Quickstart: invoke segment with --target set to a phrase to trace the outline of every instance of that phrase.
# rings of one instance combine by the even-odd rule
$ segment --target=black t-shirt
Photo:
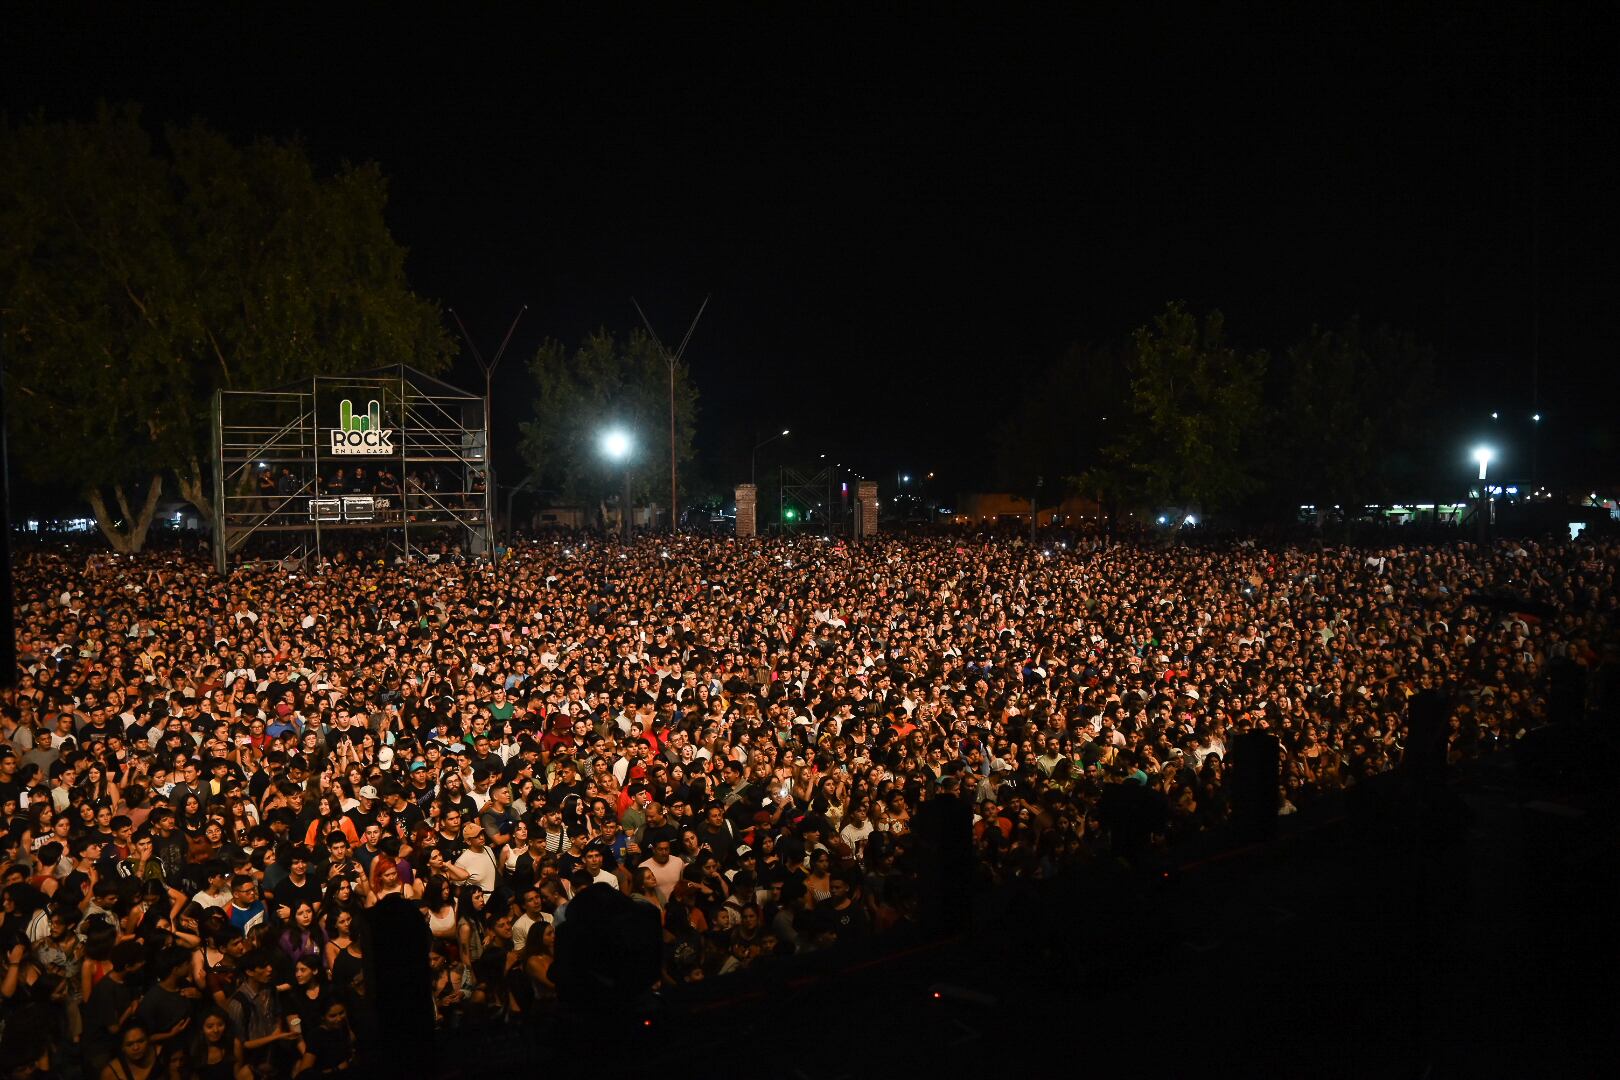
[[[94,1058],[98,1053],[108,1055],[115,1052],[117,1044],[114,1032],[126,1010],[139,996],[137,990],[127,983],[119,982],[111,977],[104,977],[97,983],[86,1004],[83,1015],[84,1026],[83,1041],[87,1056]]]
[[[170,1031],[183,1020],[190,1018],[193,1012],[193,1004],[179,993],[169,991],[160,984],[146,990],[136,1015],[146,1023],[151,1033],[160,1035]]]
[[[397,810],[391,809],[394,820],[403,824],[408,832],[413,832],[425,819],[421,810],[413,803],[406,801],[403,807]]]
[[[729,866],[734,862],[737,843],[732,829],[728,827],[729,823],[724,823],[717,829],[711,829],[705,821],[694,829],[701,845],[708,848],[717,858],[723,866]]]
[[[376,811],[380,804],[374,803],[373,808],[370,812],[363,811],[360,807],[356,806],[355,808],[345,812],[344,816],[352,823],[357,835],[362,835],[367,827],[375,822],[377,815]]]
[[[563,799],[570,795],[574,795],[583,798],[585,790],[584,784],[576,779],[574,783],[568,784],[561,783],[549,789],[547,795],[548,801],[554,805],[560,804]]]
[[[86,723],[78,731],[78,736],[82,744],[88,745],[96,741],[103,740],[111,736],[124,734],[121,723],[104,719],[102,721]]]
[[[316,906],[321,900],[323,895],[323,889],[315,880],[312,874],[306,871],[305,882],[301,885],[297,885],[289,878],[283,879],[273,890],[275,904],[280,905],[284,904],[291,910],[295,909],[300,902],[306,901]]]

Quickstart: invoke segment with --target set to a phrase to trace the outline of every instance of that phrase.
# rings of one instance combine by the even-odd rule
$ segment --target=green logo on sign
[[[376,400],[370,400],[366,414],[355,415],[352,400],[344,399],[340,405],[340,425],[331,431],[331,446],[333,455],[381,455],[393,453],[392,432],[383,428],[380,403]]]

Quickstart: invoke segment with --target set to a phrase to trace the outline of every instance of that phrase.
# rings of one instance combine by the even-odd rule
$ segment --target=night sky
[[[636,295],[666,339],[678,339],[705,293],[714,297],[687,353],[704,402],[700,448],[711,476],[744,480],[753,435],[793,427],[785,452],[810,458],[822,450],[879,478],[937,469],[944,491],[987,482],[993,431],[1069,344],[1119,339],[1172,299],[1223,310],[1239,344],[1284,346],[1313,321],[1336,325],[1352,314],[1412,329],[1436,347],[1460,408],[1527,426],[1538,340],[1545,462],[1585,479],[1620,478],[1614,431],[1617,225],[1620,35],[1605,5],[1408,9],[1408,5],[1314,4],[1249,22],[1122,10],[1032,21],[766,17],[573,23],[507,13],[403,22],[381,8],[373,25],[300,18],[281,5],[251,19],[228,13],[154,19],[145,4],[124,13],[11,15],[3,46],[4,99],[10,115],[86,116],[98,100],[140,102],[152,122],[200,117],[232,135],[302,135],[320,163],[374,158],[392,179],[391,223],[418,291],[460,312],[488,354],[520,304],[530,304],[502,373],[498,426],[515,426],[528,397],[522,365],[545,335],[572,342],[597,325],[629,330]]]

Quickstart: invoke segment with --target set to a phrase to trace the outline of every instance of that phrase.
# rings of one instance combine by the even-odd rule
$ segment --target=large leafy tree
[[[1018,400],[997,435],[997,469],[1002,488],[1029,494],[1036,478],[1045,478],[1044,495],[1060,499],[1065,488],[1059,479],[1087,472],[1104,463],[1105,449],[1114,441],[1116,429],[1126,420],[1129,388],[1126,349],[1119,343],[1108,345],[1073,345],[1036,379],[1021,387]],[[1095,488],[1079,487],[1082,493],[1095,496]]]
[[[1217,310],[1200,319],[1179,303],[1170,303],[1159,316],[1133,334],[1130,361],[1130,413],[1109,450],[1106,465],[1090,474],[1094,481],[1105,477],[1121,496],[1131,494],[1151,502],[1213,511],[1233,508],[1258,489],[1256,444],[1264,426],[1263,399],[1267,356],[1262,352],[1243,352],[1226,343],[1223,317]]]
[[[1432,353],[1409,335],[1380,326],[1369,330],[1353,319],[1340,331],[1313,327],[1283,355],[1279,402],[1275,424],[1277,452],[1272,455],[1275,494],[1289,501],[1355,507],[1402,498],[1423,490],[1428,477],[1421,463],[1435,460],[1435,385]]]
[[[605,329],[597,331],[572,350],[555,341],[544,342],[528,365],[536,387],[533,418],[522,425],[521,451],[534,479],[566,501],[595,503],[608,493],[621,490],[621,465],[606,460],[599,441],[607,429],[620,426],[633,438],[628,467],[633,470],[634,498],[657,500],[668,492],[670,447],[669,370],[655,340],[638,329],[621,339]],[[690,475],[698,396],[685,363],[677,363],[675,373],[675,454],[682,476]]]
[[[262,140],[240,147],[200,124],[170,129],[155,143],[133,109],[103,110],[91,122],[30,122],[0,129],[0,328],[10,360],[14,452],[31,478],[82,492],[115,549],[140,550],[166,476],[174,476],[181,496],[211,514],[206,469],[208,407],[214,388],[271,386],[306,375],[406,362],[432,372],[446,365],[451,349],[435,306],[410,292],[404,274],[405,253],[385,224],[386,184],[375,166],[346,166],[330,177],[318,175],[301,145]]]

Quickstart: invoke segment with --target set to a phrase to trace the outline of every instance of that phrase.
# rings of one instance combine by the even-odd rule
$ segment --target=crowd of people
[[[70,553],[34,553],[17,566],[19,680],[0,710],[0,808],[8,824],[0,873],[6,970],[0,984],[0,1063],[9,1077],[72,1059],[88,1077],[346,1075],[375,1023],[367,917],[381,903],[414,904],[428,930],[433,1012],[446,1027],[545,1016],[557,997],[555,938],[580,894],[607,888],[656,913],[665,945],[655,982],[669,988],[859,941],[916,917],[924,888],[966,891],[985,881],[1044,877],[1110,850],[1109,792],[1132,784],[1160,806],[1148,839],[1159,846],[1228,817],[1227,748],[1247,731],[1270,730],[1282,745],[1280,812],[1291,814],[1400,762],[1408,697],[1429,688],[1449,695],[1451,758],[1503,748],[1547,721],[1550,666],[1590,674],[1615,664],[1616,550],[1599,542],[1356,549],[959,539],[746,541],[648,536],[626,546],[573,537],[514,543],[501,567],[457,558],[403,562],[350,552],[306,572],[271,563],[216,578],[204,560],[166,554],[86,560]],[[957,881],[920,877],[912,820],[942,791],[972,805],[973,872]]]

